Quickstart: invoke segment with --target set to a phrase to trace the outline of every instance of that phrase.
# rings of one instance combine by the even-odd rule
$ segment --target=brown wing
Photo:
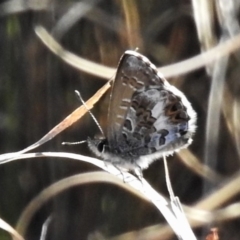
[[[147,58],[136,52],[132,51],[126,51],[120,60],[119,64],[113,85],[110,101],[108,117],[108,124],[107,137],[111,146],[111,142],[115,142],[122,138],[122,130],[126,117],[131,105],[132,99],[134,92],[138,91],[147,86],[152,85],[159,85],[164,84],[164,80],[158,75],[156,68],[153,64],[151,64]]]

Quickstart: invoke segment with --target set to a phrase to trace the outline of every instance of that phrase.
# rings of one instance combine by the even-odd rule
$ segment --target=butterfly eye
[[[97,147],[98,151],[101,152],[102,152],[104,147],[104,143],[102,142],[100,142]]]
[[[104,151],[107,146],[107,141],[105,138],[104,140],[100,141],[97,146],[98,151],[100,152],[104,152]]]

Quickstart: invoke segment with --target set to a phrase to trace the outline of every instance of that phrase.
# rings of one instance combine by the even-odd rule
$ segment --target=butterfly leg
[[[110,165],[111,163],[112,162],[105,159],[103,160],[104,162],[104,164],[107,169],[109,163]]]
[[[133,170],[130,171],[134,174],[134,175],[142,184],[143,186],[142,178],[143,180],[143,176],[141,167],[138,165],[135,166],[137,167]],[[118,168],[118,167],[114,165],[120,172],[123,177],[123,179],[124,183],[128,183],[136,180],[135,179],[134,177],[134,179],[130,176],[126,178],[127,177],[123,176],[122,170]],[[130,179],[128,182],[127,178],[131,178]]]
[[[136,169],[135,167],[134,172],[139,180],[142,181],[143,177],[142,170],[140,166],[136,164]]]
[[[121,173],[116,175],[116,176],[120,176],[121,174],[124,183],[127,183],[127,181],[125,181],[126,178],[123,173],[122,169],[117,166],[117,164],[112,162],[105,159],[104,162],[104,163],[107,169],[108,165],[109,164],[110,164],[116,168],[116,169]]]
[[[137,177],[142,184],[142,188],[143,187],[143,183],[142,179],[143,181],[143,176],[142,169],[137,163],[136,165],[136,169],[135,167],[134,172]]]
[[[112,165],[115,167],[118,171],[119,169],[120,174],[117,174],[117,176],[121,175],[124,183],[127,183],[126,179],[121,169],[122,168],[120,168],[115,164]]]

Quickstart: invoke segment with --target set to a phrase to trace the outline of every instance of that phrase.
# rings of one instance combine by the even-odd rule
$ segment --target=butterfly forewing
[[[147,86],[151,85],[155,85],[159,86],[163,84],[163,80],[158,76],[157,71],[153,65],[143,56],[133,51],[126,51],[122,57],[120,61],[113,85],[110,101],[109,109],[108,122],[109,126],[107,136],[110,146],[112,141],[116,141],[122,138],[122,131],[125,123],[128,126],[129,121],[126,118],[127,114],[131,114],[130,108],[134,103],[132,99],[135,93],[142,90]]]

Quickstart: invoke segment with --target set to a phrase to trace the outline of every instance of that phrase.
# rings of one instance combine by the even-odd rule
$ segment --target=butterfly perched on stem
[[[138,172],[146,168],[155,160],[173,153],[173,152],[186,147],[192,142],[192,137],[196,128],[196,114],[191,105],[183,93],[173,86],[169,84],[157,70],[155,66],[144,56],[134,51],[126,51],[121,58],[118,67],[111,93],[109,106],[108,117],[107,133],[105,138],[92,139],[88,138],[87,142],[90,149],[98,156],[118,167],[127,170],[132,170]]]

